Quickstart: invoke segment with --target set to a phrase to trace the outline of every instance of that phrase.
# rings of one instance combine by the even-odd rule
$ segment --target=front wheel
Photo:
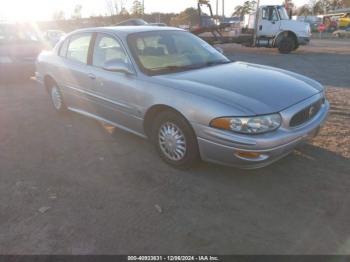
[[[288,54],[295,50],[296,44],[293,38],[289,37],[284,37],[280,42],[278,46],[278,49],[281,54]]]
[[[153,141],[160,156],[165,162],[175,167],[185,169],[191,167],[200,160],[197,140],[193,130],[186,120],[180,115],[171,111],[166,111],[159,114],[154,121],[153,130]]]

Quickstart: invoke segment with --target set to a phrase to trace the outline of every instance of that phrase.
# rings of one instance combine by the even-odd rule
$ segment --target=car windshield
[[[230,62],[231,61],[213,47],[204,41],[187,32],[179,31],[149,31],[130,35],[128,39],[128,43],[133,55],[141,70],[149,75],[165,74],[196,69]]]
[[[289,20],[290,18],[287,11],[283,6],[278,6],[280,7],[277,7],[279,15],[281,20]]]

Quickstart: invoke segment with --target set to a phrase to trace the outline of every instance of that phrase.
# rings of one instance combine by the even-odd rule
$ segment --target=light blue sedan
[[[321,84],[304,76],[276,68],[240,62],[233,62],[207,43],[188,32],[179,29],[166,27],[124,27],[95,28],[79,30],[66,36],[53,51],[41,53],[37,61],[37,80],[46,88],[57,111],[62,112],[69,110],[97,119],[146,138],[153,142],[163,160],[173,166],[181,168],[189,167],[201,159],[206,161],[245,168],[257,168],[265,166],[292,152],[296,146],[315,136],[328,114],[329,104],[325,97],[325,89]]]

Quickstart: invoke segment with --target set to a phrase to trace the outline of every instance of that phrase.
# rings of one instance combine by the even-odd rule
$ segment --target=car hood
[[[178,89],[222,103],[233,106],[247,114],[267,114],[279,112],[318,93],[323,91],[323,87],[317,82],[301,75],[280,69],[271,67],[240,62],[234,62],[232,63],[195,70],[178,73],[156,76],[157,82]]]

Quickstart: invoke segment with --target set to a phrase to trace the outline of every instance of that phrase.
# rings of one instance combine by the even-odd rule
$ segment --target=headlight
[[[273,114],[271,115],[267,115],[252,117],[232,117],[218,118],[211,121],[210,126],[216,128],[223,129],[245,134],[259,134],[273,131],[279,128],[282,120],[280,114]]]

